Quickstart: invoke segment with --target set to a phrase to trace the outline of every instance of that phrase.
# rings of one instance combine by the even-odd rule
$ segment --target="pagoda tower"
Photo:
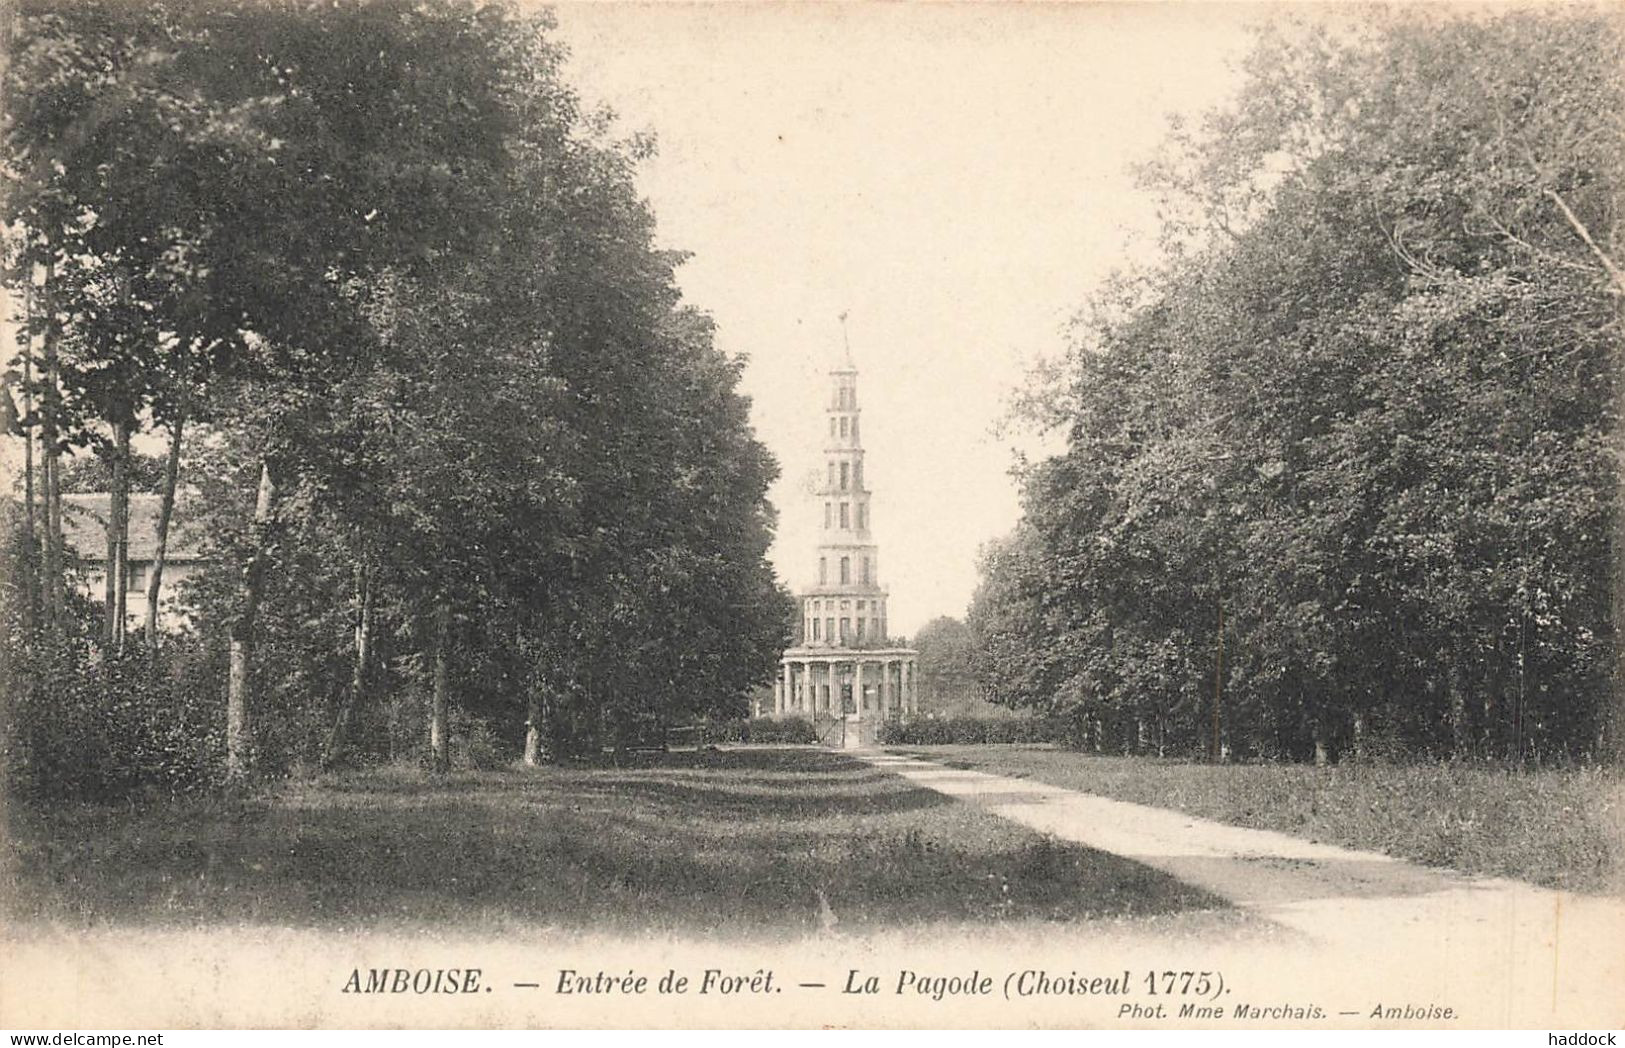
[[[814,583],[798,595],[802,631],[797,644],[785,652],[775,693],[774,715],[806,717],[814,722],[821,742],[848,747],[874,745],[881,721],[917,712],[917,651],[889,645],[887,625],[888,592],[879,581],[879,552],[872,533],[872,493],[865,481],[856,368],[847,345],[841,362],[829,371],[821,478],[813,510],[821,519]]]

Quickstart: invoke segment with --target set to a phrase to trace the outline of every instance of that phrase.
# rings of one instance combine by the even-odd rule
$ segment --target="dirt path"
[[[1512,880],[1471,877],[1376,854],[1314,843],[1275,832],[1226,825],[1173,811],[1119,801],[1028,780],[952,768],[910,757],[871,752],[862,758],[907,780],[1059,838],[1126,857],[1208,890],[1251,913],[1301,933],[1349,962],[1351,973],[1363,963],[1387,972],[1414,971],[1420,983],[1492,990],[1508,1018],[1533,1011],[1563,1016],[1567,1005],[1593,1014],[1599,1001],[1620,1001],[1617,988],[1625,984],[1625,900],[1548,890]],[[1616,1023],[1625,1016],[1625,1004],[1608,1005]]]

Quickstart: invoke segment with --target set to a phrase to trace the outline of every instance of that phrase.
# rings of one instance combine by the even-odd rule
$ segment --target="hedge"
[[[805,718],[738,718],[718,721],[704,721],[674,729],[672,742],[697,745],[742,744],[810,744],[816,740],[813,725]]]
[[[1066,743],[1069,737],[1066,722],[1054,719],[1033,717],[967,717],[917,718],[887,721],[881,728],[879,739],[883,745],[1002,744],[1017,743]]]

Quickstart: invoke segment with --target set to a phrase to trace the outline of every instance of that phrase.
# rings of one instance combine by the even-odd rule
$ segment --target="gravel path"
[[[1315,843],[1276,832],[1232,826],[1174,811],[1118,801],[1028,780],[952,768],[919,759],[875,752],[858,756],[917,785],[978,806],[1040,832],[1131,859],[1208,890],[1245,911],[1291,929],[1332,950],[1356,977],[1362,965],[1389,974],[1414,971],[1419,985],[1436,987],[1427,997],[1471,994],[1479,1004],[1487,994],[1509,1026],[1531,1014],[1579,1024],[1581,1015],[1618,1027],[1625,1013],[1625,899],[1548,890],[1512,880],[1468,876],[1381,855]]]

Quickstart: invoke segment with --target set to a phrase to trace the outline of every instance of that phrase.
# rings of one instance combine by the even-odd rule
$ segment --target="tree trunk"
[[[1211,739],[1211,758],[1215,761],[1222,761],[1222,705],[1224,652],[1223,648],[1224,634],[1224,621],[1222,599],[1216,605],[1214,696],[1212,708]]]
[[[435,615],[435,649],[430,718],[431,769],[437,773],[445,773],[449,768],[447,713],[448,695],[448,655],[450,624],[449,608],[443,604],[437,607]]]
[[[113,513],[116,527],[114,557],[110,566],[114,573],[114,593],[113,644],[121,654],[127,641],[129,563],[128,548],[130,476],[130,449],[131,435],[129,421],[120,421],[115,428],[116,444],[113,477],[113,501],[116,508]]]
[[[44,576],[43,587],[47,622],[53,630],[59,629],[65,612],[64,565],[60,479],[60,456],[53,425],[49,439],[45,441],[44,512],[45,533],[44,538]]]
[[[116,579],[115,567],[118,549],[118,501],[116,491],[110,491],[108,512],[104,525],[105,570],[104,575],[103,618],[101,634],[103,646],[110,650],[115,643]],[[112,464],[110,457],[107,461],[110,468]]]
[[[1324,708],[1316,711],[1312,726],[1312,732],[1314,751],[1314,762],[1317,767],[1324,766],[1329,763],[1329,752],[1326,725],[1326,718]]]
[[[1524,763],[1526,749],[1525,742],[1525,725],[1527,709],[1527,695],[1526,684],[1528,616],[1526,608],[1520,616],[1518,632],[1517,673],[1517,684],[1513,722],[1513,739],[1510,759],[1521,768]],[[1526,531],[1524,543],[1524,555],[1525,573],[1524,588],[1528,588],[1528,540]]]
[[[25,625],[31,629],[38,620],[39,603],[40,565],[37,537],[35,494],[35,428],[33,386],[33,331],[34,299],[32,279],[25,283],[25,324],[22,386],[24,409],[23,425],[25,470],[24,526],[25,530]]]
[[[322,761],[323,767],[330,767],[337,763],[346,737],[353,710],[365,692],[370,653],[373,616],[373,583],[364,563],[358,563],[355,570],[356,597],[359,607],[354,630],[355,646],[351,685],[342,701],[325,747]]]
[[[183,433],[184,417],[178,416],[172,426],[171,442],[166,462],[156,534],[156,547],[146,594],[145,636],[149,654],[149,664],[155,668],[158,648],[158,626],[162,579],[166,564],[168,538],[176,492]]]
[[[234,781],[244,779],[252,770],[251,734],[253,651],[255,621],[263,592],[275,487],[268,462],[262,461],[253,522],[254,546],[244,567],[242,600],[238,615],[231,628],[228,680],[227,713],[227,778]]]
[[[59,438],[60,404],[59,370],[57,349],[59,327],[53,290],[54,265],[46,264],[44,271],[44,284],[42,291],[46,315],[43,345],[45,380],[41,437],[45,462],[45,555],[44,588],[47,620],[54,629],[60,625],[65,603],[60,488],[60,459]]]
[[[1453,659],[1447,671],[1447,698],[1451,735],[1451,755],[1457,760],[1466,759],[1471,745],[1466,698],[1459,659]]]
[[[1613,619],[1613,646],[1616,669],[1614,676],[1612,715],[1600,716],[1602,739],[1600,747],[1604,756],[1619,760],[1625,757],[1625,470],[1616,470],[1615,504],[1611,542],[1614,577],[1611,590]],[[1625,412],[1615,410],[1614,430],[1615,448],[1625,447]]]
[[[106,521],[103,640],[108,649],[123,649],[125,594],[127,577],[128,484],[129,427],[123,420],[115,419],[110,423],[113,434],[113,447],[107,460],[111,477],[108,513]]]
[[[538,694],[533,690],[528,697],[526,731],[524,743],[523,762],[527,767],[536,767],[541,763],[542,753],[542,703]]]

